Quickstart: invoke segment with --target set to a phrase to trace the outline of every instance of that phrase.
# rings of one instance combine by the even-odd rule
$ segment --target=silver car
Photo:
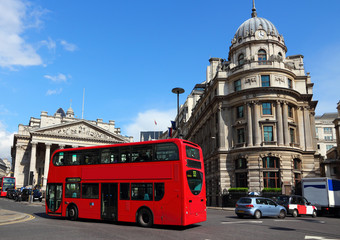
[[[278,205],[277,203],[270,199],[261,197],[241,197],[236,204],[235,212],[239,218],[242,218],[247,215],[247,216],[251,216],[257,219],[262,218],[260,217],[267,216],[274,217],[285,218],[287,214],[285,207]]]

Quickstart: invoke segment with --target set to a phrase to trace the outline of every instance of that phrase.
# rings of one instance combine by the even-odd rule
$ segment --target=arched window
[[[280,159],[276,157],[264,157],[263,159],[262,157],[263,168],[266,171],[263,171],[263,177],[264,187],[267,188],[279,188],[281,187],[280,176],[280,167],[279,162],[280,164]]]
[[[242,54],[239,54],[238,59],[238,65],[243,65],[244,63],[244,54],[240,53]]]
[[[261,48],[258,52],[258,60],[259,64],[265,64],[267,60],[267,58],[266,51],[262,49]]]

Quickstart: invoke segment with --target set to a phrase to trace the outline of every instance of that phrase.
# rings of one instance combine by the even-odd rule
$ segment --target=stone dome
[[[258,17],[257,18],[257,13],[254,5],[253,4],[252,15],[251,13],[252,18],[249,19],[242,23],[238,29],[237,30],[235,36],[236,39],[247,37],[253,35],[257,30],[262,29],[267,32],[267,36],[268,35],[279,37],[280,36],[275,26],[268,20],[264,18]]]

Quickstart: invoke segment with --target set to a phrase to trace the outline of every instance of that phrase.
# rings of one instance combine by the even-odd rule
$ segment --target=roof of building
[[[279,37],[279,33],[275,26],[268,20],[264,18],[258,17],[257,18],[257,14],[254,2],[253,3],[253,7],[252,11],[251,18],[242,23],[236,32],[235,37],[237,39],[241,38],[246,37],[251,34],[256,32],[257,30],[261,29],[265,30],[268,34]]]
[[[332,113],[324,113],[324,114],[320,116],[321,115],[315,116],[315,119],[333,119],[333,120],[337,118],[338,117],[338,113],[334,113],[336,112]]]

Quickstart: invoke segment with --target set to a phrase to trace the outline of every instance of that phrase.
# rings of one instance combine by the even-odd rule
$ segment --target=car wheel
[[[143,227],[151,227],[153,224],[153,218],[152,214],[148,209],[144,208],[142,208],[138,213],[137,220],[138,224]]]
[[[78,211],[76,207],[74,206],[70,206],[68,209],[68,218],[73,221],[77,220],[78,216]]]
[[[284,210],[281,210],[279,216],[277,216],[281,219],[284,219],[286,216],[286,214]]]
[[[254,218],[256,219],[260,219],[261,217],[261,212],[258,210],[256,210],[254,214]]]
[[[317,213],[314,209],[312,215],[313,218],[317,217]]]
[[[242,214],[238,214],[236,215],[240,218],[243,218],[245,216]]]
[[[293,218],[294,217],[297,217],[298,216],[298,212],[295,208],[292,213]]]

